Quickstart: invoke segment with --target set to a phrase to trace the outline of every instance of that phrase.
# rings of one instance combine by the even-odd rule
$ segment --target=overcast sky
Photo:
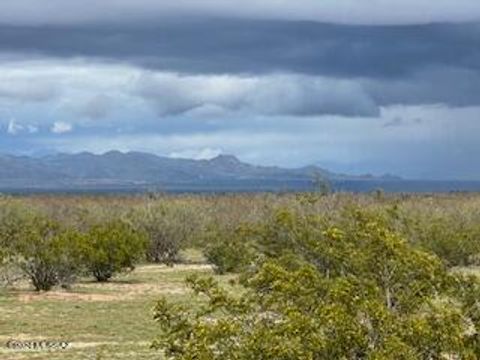
[[[207,158],[223,153],[233,154],[246,162],[293,167],[316,164],[334,171],[353,173],[392,173],[411,178],[446,179],[480,179],[480,2],[476,0],[241,0],[82,0],[1,0],[0,5],[0,152],[35,155],[59,152],[143,151],[174,157]]]

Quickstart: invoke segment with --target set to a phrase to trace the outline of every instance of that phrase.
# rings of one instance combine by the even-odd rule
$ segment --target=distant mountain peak
[[[241,162],[236,156],[227,154],[221,154],[211,159],[210,162],[218,164],[230,164],[232,165],[241,164]]]
[[[116,150],[111,150],[109,151],[104,153],[103,156],[107,157],[111,157],[114,156],[118,157],[126,155],[126,154],[120,151]]]

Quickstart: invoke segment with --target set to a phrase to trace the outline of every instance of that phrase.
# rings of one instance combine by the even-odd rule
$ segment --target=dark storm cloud
[[[375,100],[381,105],[400,103],[431,103],[440,102],[453,105],[480,104],[480,48],[478,44],[480,33],[480,23],[415,25],[405,26],[349,26],[303,22],[202,19],[184,21],[167,20],[154,24],[123,26],[93,26],[30,27],[0,26],[0,48],[3,52],[66,58],[83,57],[107,61],[124,62],[150,69],[196,74],[222,73],[237,74],[291,73],[336,78],[358,78]]]
[[[467,106],[480,104],[480,72],[472,69],[450,68],[446,67],[442,68],[431,67],[405,78],[382,80],[370,80],[363,82],[365,90],[369,93],[378,105],[404,104],[407,105],[440,103],[455,106]]]
[[[480,70],[479,24],[392,26],[352,26],[332,25],[307,22],[212,20],[165,21],[147,26],[125,27],[100,26],[80,27],[26,27],[0,26],[0,47],[1,51],[19,52],[68,57],[82,56],[121,60],[155,68],[188,72],[227,72],[261,72],[286,71],[335,76],[376,77],[397,77],[407,75],[418,69],[434,66],[458,67],[475,70]]]

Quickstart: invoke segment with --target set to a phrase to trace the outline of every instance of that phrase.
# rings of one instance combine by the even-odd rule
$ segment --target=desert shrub
[[[207,232],[206,237],[208,238],[206,247],[204,251],[204,255],[208,262],[213,265],[215,272],[219,274],[232,273],[237,273],[246,269],[254,261],[257,254],[254,244],[255,233],[255,229],[247,224],[237,226],[235,229],[223,229],[216,227]]]
[[[134,226],[146,234],[148,241],[146,252],[147,261],[171,265],[179,261],[179,251],[192,242],[194,237],[198,235],[199,223],[202,214],[195,213],[194,209],[187,205],[182,203],[173,203],[160,202],[156,204],[148,204],[135,213],[131,220]]]
[[[284,210],[265,223],[258,239],[259,249],[265,250],[252,267],[245,270],[239,279],[243,289],[240,294],[230,293],[211,278],[190,277],[186,282],[206,303],[199,309],[193,309],[161,299],[156,305],[154,317],[162,331],[152,346],[164,351],[167,358],[176,359],[357,359],[439,359],[449,356],[464,359],[478,359],[478,298],[480,285],[475,278],[464,279],[461,275],[452,274],[438,257],[414,247],[385,224],[385,219],[357,209],[346,225],[314,216],[302,216]]]
[[[435,253],[444,260],[451,266],[467,266],[472,264],[475,258],[480,252],[479,242],[480,238],[480,232],[478,232],[477,239],[471,229],[460,226],[450,219],[435,219],[433,218],[422,222],[414,228],[414,232],[411,236],[413,242]]]
[[[0,287],[4,288],[10,286],[19,281],[25,279],[25,274],[22,270],[20,263],[21,263],[20,259],[16,256],[3,250],[3,255],[0,255]]]
[[[13,248],[13,246],[24,228],[25,224],[28,224],[34,215],[41,215],[21,202],[8,199],[6,200],[0,200],[0,247],[3,249],[4,253]]]
[[[397,209],[389,213],[396,229],[401,233],[413,244],[436,254],[450,267],[457,266],[462,266],[477,265],[479,261],[480,249],[480,217],[473,217],[468,213],[461,211],[461,207],[453,212],[446,211],[446,210],[434,212],[430,211],[435,208],[425,210],[424,212],[422,208],[416,209]]]
[[[39,208],[28,206],[19,200],[8,199],[3,201],[0,207],[0,246],[4,249],[5,257],[0,269],[2,281],[6,286],[16,280],[22,278],[22,274],[29,278],[36,290],[50,290],[53,286],[60,285],[67,287],[74,282],[76,275],[79,271],[80,266],[79,262],[78,245],[81,235],[73,229],[67,228],[58,222],[45,215]]]
[[[14,246],[15,252],[18,256],[17,260],[19,266],[31,281],[34,288],[38,291],[42,290],[46,291],[50,290],[53,286],[60,285],[64,287],[68,287],[73,283],[80,268],[79,245],[81,242],[81,234],[72,229],[64,229],[57,223],[41,217],[33,217],[29,222],[24,224],[22,231],[16,235],[16,240]]]
[[[128,270],[133,270],[136,264],[144,255],[146,243],[145,235],[128,224],[119,220],[114,220],[109,222],[92,226],[90,230],[85,235],[84,240],[81,246],[82,260],[87,269],[98,281],[103,282],[108,281],[115,273]]]
[[[19,257],[15,253],[14,246],[20,237],[19,235],[23,228],[23,224],[26,222],[27,216],[21,216],[24,214],[23,210],[27,210],[19,204],[7,198],[2,197],[0,200],[0,286],[5,287],[10,285],[24,277],[24,273],[19,266]]]

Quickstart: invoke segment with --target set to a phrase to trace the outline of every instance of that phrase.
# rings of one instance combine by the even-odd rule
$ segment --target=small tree
[[[145,251],[146,243],[145,235],[141,232],[134,229],[129,225],[119,220],[93,226],[87,233],[82,247],[83,261],[87,268],[99,282],[103,282],[108,281],[115,273],[127,270],[133,270],[137,261],[141,258]]]

